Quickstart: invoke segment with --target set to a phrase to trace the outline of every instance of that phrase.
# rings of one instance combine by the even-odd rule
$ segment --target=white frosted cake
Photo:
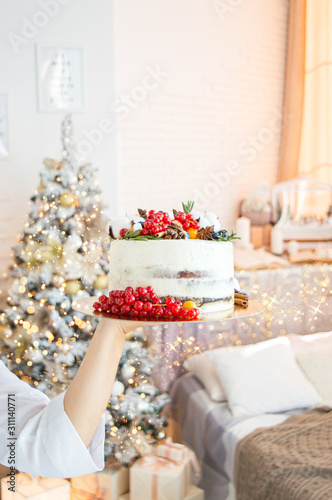
[[[110,222],[109,233],[111,238],[110,261],[110,291],[141,287],[151,287],[164,304],[166,297],[172,297],[177,301],[194,303],[202,313],[226,312],[233,309],[234,301],[234,285],[233,240],[237,239],[234,233],[230,234],[224,229],[222,229],[217,216],[209,212],[199,212],[193,209],[194,202],[188,202],[181,211],[172,210],[164,212],[148,211],[139,209],[138,214],[115,218]]]
[[[111,242],[110,257],[110,290],[124,289],[129,286],[133,288],[151,286],[160,298],[171,296],[180,301],[192,300],[205,313],[228,310],[234,307],[234,285],[233,244],[229,241],[214,241],[195,239],[162,240],[158,241],[149,240],[143,241],[117,239]]]

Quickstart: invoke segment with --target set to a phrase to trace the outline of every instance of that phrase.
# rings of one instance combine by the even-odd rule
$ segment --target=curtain
[[[332,123],[332,0],[289,0],[289,23],[286,60],[282,134],[281,139],[278,181],[285,181],[299,177],[307,177],[325,182],[332,183],[332,143],[331,139]]]

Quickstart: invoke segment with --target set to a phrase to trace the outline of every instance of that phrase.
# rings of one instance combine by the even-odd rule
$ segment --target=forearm
[[[64,407],[68,416],[85,445],[89,445],[108,403],[111,393],[123,347],[125,338],[124,331],[118,323],[103,319],[102,318],[92,338],[89,346],[79,369],[72,382],[67,390],[64,400]]]
[[[7,467],[0,464],[0,479],[7,476],[7,475],[10,471],[10,468]]]

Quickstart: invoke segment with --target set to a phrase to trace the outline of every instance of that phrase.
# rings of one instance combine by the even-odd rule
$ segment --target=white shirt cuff
[[[104,416],[102,417],[97,429],[88,448],[84,444],[64,409],[64,401],[65,392],[52,399],[43,412],[41,424],[43,428],[42,439],[45,450],[58,471],[58,475],[50,475],[50,477],[76,477],[103,470],[105,465],[104,460],[104,448],[105,426]]]

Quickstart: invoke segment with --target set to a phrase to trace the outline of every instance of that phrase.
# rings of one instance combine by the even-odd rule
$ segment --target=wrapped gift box
[[[119,496],[129,491],[129,473],[128,469],[118,464],[105,468],[103,471],[79,477],[72,478],[71,483],[72,487],[71,492],[71,500],[81,500],[79,495],[86,499],[88,494],[102,500],[117,500]]]
[[[175,461],[179,461],[183,459],[188,455],[189,449],[185,445],[173,442],[171,438],[168,438],[164,443],[157,446],[156,453],[157,456],[170,459]]]
[[[69,481],[62,479],[35,477],[25,474],[17,474],[15,481],[15,492],[8,490],[9,484],[7,483],[8,477],[1,479],[1,499],[4,500],[70,500],[70,485]]]
[[[185,500],[204,500],[204,490],[201,489],[193,485],[191,485],[187,494],[185,497]]]
[[[164,443],[156,447],[156,455],[163,458],[167,458],[176,461],[183,461],[186,463],[188,478],[188,484],[192,483],[192,474],[194,471],[194,476],[195,484],[199,479],[201,472],[201,468],[197,458],[195,454],[191,449],[184,445],[178,443],[174,443],[171,438],[167,438]]]
[[[148,455],[136,461],[130,470],[130,496],[131,500],[183,500],[189,488],[188,479],[188,461],[186,460],[177,462],[152,455]]]

